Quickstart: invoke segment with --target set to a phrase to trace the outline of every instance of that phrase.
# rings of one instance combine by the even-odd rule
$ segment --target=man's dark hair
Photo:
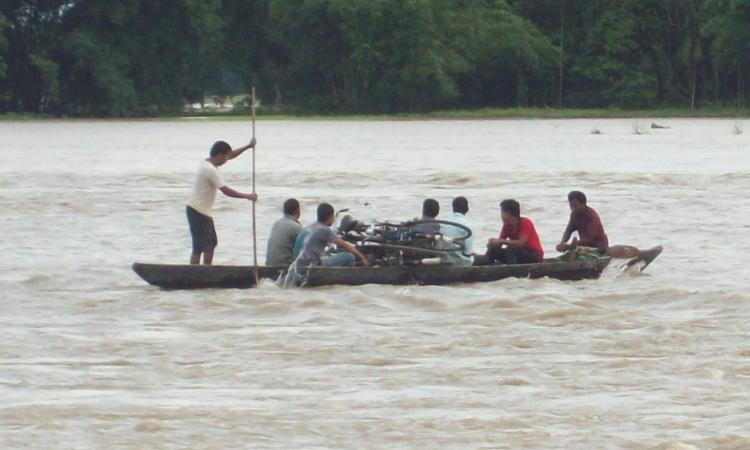
[[[467,214],[469,210],[469,206],[468,201],[465,197],[461,196],[455,198],[452,202],[452,207],[454,212],[462,214]]]
[[[223,154],[230,153],[232,150],[231,146],[227,142],[223,141],[216,141],[212,146],[210,150],[210,157],[214,157],[218,155]]]
[[[334,210],[333,206],[327,203],[321,203],[317,209],[317,218],[318,222],[322,223],[334,215]]]
[[[572,191],[568,193],[568,201],[572,201],[575,200],[584,205],[586,205],[587,201],[587,199],[584,193],[580,191]]]
[[[424,200],[422,209],[422,213],[424,217],[433,218],[437,217],[439,213],[440,208],[439,204],[437,200],[428,198],[428,199]]]
[[[283,205],[283,211],[285,215],[289,215],[294,216],[300,209],[300,205],[297,199],[291,198],[285,201]]]
[[[501,210],[506,212],[516,217],[520,217],[520,204],[516,200],[512,199],[505,199],[500,204]]]

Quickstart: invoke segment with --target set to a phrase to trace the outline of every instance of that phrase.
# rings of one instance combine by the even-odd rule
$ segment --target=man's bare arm
[[[228,186],[225,186],[219,189],[225,195],[232,198],[236,198],[245,199],[253,201],[257,201],[257,194],[253,193],[252,194],[248,194],[237,191],[233,189]]]
[[[528,240],[528,236],[520,236],[519,239],[514,240],[510,239],[496,239],[494,238],[489,240],[489,245],[493,247],[500,247],[504,245],[510,246],[512,247],[521,248],[525,246]]]
[[[573,220],[572,216],[565,230],[560,242],[556,247],[557,251],[561,252],[569,250],[573,247],[567,243],[569,242],[574,231],[574,227]]]
[[[567,244],[571,237],[572,233],[567,230],[566,230],[560,242],[556,247],[556,250],[560,252],[564,252],[565,251],[570,250],[571,246]]]
[[[248,144],[244,146],[234,150],[230,153],[228,159],[233,159],[239,156],[247,150],[256,146],[257,142],[256,138],[252,138],[251,142]]]
[[[367,260],[362,253],[357,250],[355,246],[348,242],[347,242],[340,238],[338,238],[334,241],[336,245],[355,256],[361,265],[365,267],[368,266]]]

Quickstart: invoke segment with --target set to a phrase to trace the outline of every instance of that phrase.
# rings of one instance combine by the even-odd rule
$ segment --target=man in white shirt
[[[202,253],[204,265],[211,265],[215,248],[218,242],[212,215],[212,209],[217,190],[230,197],[256,201],[258,195],[254,193],[248,194],[239,192],[227,186],[221,177],[217,169],[229,160],[237,157],[250,148],[255,148],[256,142],[254,137],[249,144],[243,147],[233,150],[229,144],[223,141],[216,141],[211,148],[209,157],[200,163],[193,190],[186,207],[186,212],[192,238],[192,251],[190,263],[195,265],[199,264]]]
[[[472,223],[466,217],[469,211],[469,206],[468,201],[464,196],[459,196],[452,201],[453,213],[445,219],[448,221],[459,224],[464,226],[473,233]],[[473,245],[473,235],[463,241],[464,245],[463,251],[452,251],[447,254],[447,261],[456,266],[470,266],[474,264]],[[452,238],[464,238],[467,234],[466,230],[456,226],[442,224],[441,229],[444,236]]]

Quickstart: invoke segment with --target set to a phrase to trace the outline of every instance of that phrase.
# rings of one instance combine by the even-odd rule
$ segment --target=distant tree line
[[[244,93],[256,84],[265,104],[289,111],[325,113],[374,113],[415,112],[439,109],[519,106],[610,107],[634,108],[748,105],[745,89],[750,67],[750,0],[67,0],[2,0],[0,8],[0,112],[33,112],[79,116],[133,116],[178,113],[186,103],[201,102],[207,94],[222,95]]]

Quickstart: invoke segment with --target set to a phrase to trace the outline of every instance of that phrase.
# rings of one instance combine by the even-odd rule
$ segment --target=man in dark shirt
[[[294,260],[293,250],[296,240],[302,229],[299,220],[301,212],[298,200],[292,198],[285,201],[283,205],[283,209],[284,217],[276,222],[273,226],[268,242],[266,256],[266,266],[283,266],[288,267]]]
[[[437,200],[429,198],[424,200],[422,208],[422,218],[417,220],[425,221],[436,220],[440,210],[440,206]],[[439,234],[441,225],[438,223],[431,222],[429,223],[421,223],[414,226],[412,230],[428,235],[435,235]]]
[[[624,245],[609,246],[609,242],[598,213],[587,205],[587,200],[585,194],[579,191],[573,191],[568,194],[568,200],[571,212],[570,219],[561,241],[556,248],[560,252],[572,250],[577,246],[596,248],[599,253],[614,258],[635,258],[641,256],[641,251],[635,247]],[[578,239],[568,244],[574,231],[578,233]]]

